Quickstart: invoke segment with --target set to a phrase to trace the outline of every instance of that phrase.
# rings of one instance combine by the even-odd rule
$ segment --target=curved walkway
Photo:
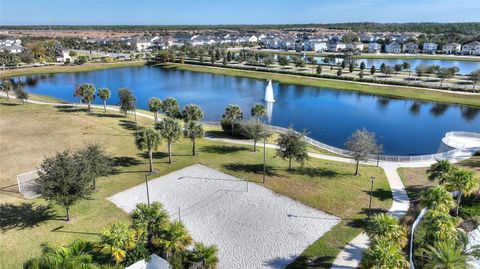
[[[410,203],[406,190],[398,173],[397,169],[401,167],[427,167],[436,161],[406,162],[407,163],[398,162],[388,162],[382,161],[379,165],[384,171],[387,179],[391,188],[393,201],[389,214],[399,218],[405,215],[409,207]],[[343,269],[358,268],[362,258],[363,251],[368,247],[369,239],[365,233],[361,233],[345,246],[336,258],[331,268],[338,269]],[[453,163],[470,158],[476,152],[480,150],[480,139],[470,139],[454,137],[454,142],[462,142],[462,148],[458,153],[448,158]],[[310,157],[341,162],[351,163],[355,162],[351,158],[329,155],[318,153],[308,152]],[[207,139],[229,143],[247,145],[254,145],[251,141],[206,137]],[[26,102],[36,104],[56,106],[63,105],[76,105],[69,103],[53,103],[31,100],[26,100]],[[155,118],[151,115],[140,112],[136,112],[137,116],[151,119]],[[118,107],[112,106],[107,106],[107,110],[112,111],[118,111]],[[370,161],[363,163],[369,165],[376,165],[376,161]],[[271,144],[267,144],[266,147],[271,148],[275,148],[278,146]],[[92,105],[93,108],[103,109],[103,106],[96,105]],[[86,107],[86,105],[79,105],[82,107]],[[0,95],[5,96],[2,92]]]

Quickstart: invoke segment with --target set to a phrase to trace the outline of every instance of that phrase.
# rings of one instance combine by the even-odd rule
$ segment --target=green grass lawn
[[[172,68],[189,71],[200,72],[205,72],[224,75],[244,77],[266,80],[271,79],[283,83],[318,87],[331,88],[341,90],[355,91],[372,94],[377,94],[385,96],[392,97],[434,101],[443,103],[462,104],[471,106],[480,107],[480,95],[463,95],[447,92],[434,91],[418,88],[400,86],[376,85],[353,82],[331,79],[326,79],[267,72],[240,70],[236,69],[185,64],[162,64],[162,68]]]
[[[0,268],[20,268],[23,262],[40,253],[40,243],[47,241],[63,245],[77,238],[96,240],[101,229],[112,222],[128,220],[128,215],[109,202],[105,198],[143,182],[148,163],[143,152],[139,152],[134,146],[132,133],[136,130],[133,117],[125,118],[114,112],[105,114],[97,109],[91,114],[72,112],[72,108],[63,106],[54,107],[28,104],[22,106],[19,101],[0,99],[0,161],[0,257],[10,257],[1,261]],[[389,185],[382,170],[375,167],[361,167],[362,176],[353,176],[354,165],[316,159],[311,159],[302,169],[296,165],[294,171],[286,172],[287,162],[274,157],[274,151],[267,148],[268,164],[268,177],[265,186],[273,191],[292,198],[310,206],[342,218],[342,222],[304,251],[293,268],[327,268],[344,245],[360,232],[368,204],[369,177],[374,176],[379,179],[374,191],[373,208],[378,211],[386,211],[392,203]],[[115,160],[116,173],[98,180],[98,189],[90,199],[77,204],[70,210],[74,219],[70,224],[64,221],[64,210],[54,205],[50,207],[41,199],[24,199],[19,195],[15,175],[36,169],[44,158],[64,149],[81,147],[87,143],[99,143]],[[262,152],[251,152],[252,147],[221,143],[202,138],[198,143],[198,156],[191,156],[191,142],[185,139],[173,146],[174,164],[166,164],[166,147],[164,143],[155,155],[154,164],[159,171],[153,178],[196,163],[201,163],[241,178],[259,183],[262,177]],[[146,126],[154,122],[138,117],[139,124]],[[308,267],[305,263],[308,259],[313,261]]]
[[[81,65],[57,66],[34,67],[28,68],[16,69],[10,70],[0,71],[0,78],[5,78],[7,77],[18,76],[36,74],[67,73],[78,72],[82,72],[106,69],[112,68],[123,67],[137,66],[141,66],[145,65],[146,61],[124,61],[126,62],[102,63],[88,63]]]

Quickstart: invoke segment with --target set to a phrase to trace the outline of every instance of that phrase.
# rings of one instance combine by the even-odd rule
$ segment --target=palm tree
[[[227,120],[231,122],[231,129],[232,135],[234,132],[235,121],[239,120],[243,119],[243,114],[240,107],[237,105],[231,104],[226,107],[225,112],[222,117]]]
[[[200,106],[194,104],[190,104],[186,106],[185,106],[182,112],[182,116],[185,122],[198,121],[200,121],[203,117],[203,112],[200,107]]]
[[[109,89],[105,87],[98,90],[97,96],[102,99],[104,107],[104,113],[106,113],[106,104],[107,100],[111,97],[111,93]]]
[[[158,112],[161,110],[162,106],[162,102],[159,98],[155,97],[153,97],[149,100],[148,104],[149,110],[154,113],[154,122],[156,123],[158,120]]]
[[[446,180],[445,188],[450,191],[457,191],[457,206],[455,211],[457,217],[459,214],[459,210],[461,199],[463,195],[467,196],[473,193],[479,189],[480,184],[480,180],[476,175],[474,171],[460,168],[456,168]]]
[[[251,116],[255,118],[258,123],[260,119],[260,117],[265,116],[267,112],[266,107],[262,104],[256,103],[258,104],[254,104],[254,105],[251,109]]]
[[[119,223],[114,223],[103,230],[100,241],[97,246],[100,252],[107,255],[110,255],[112,259],[116,264],[120,264],[125,258],[128,251],[134,249],[138,241],[137,231],[128,228],[127,224]]]
[[[196,262],[200,262],[201,264],[201,268],[206,269],[213,269],[217,267],[219,261],[218,256],[218,250],[217,246],[213,245],[208,246],[200,242],[196,242],[194,245],[194,249],[192,251],[193,260]]]
[[[409,268],[409,264],[402,253],[401,247],[390,240],[385,238],[380,238],[371,244],[369,248],[365,250],[363,260],[362,259],[363,268],[399,268],[405,269]]]
[[[191,122],[186,123],[183,131],[184,137],[189,138],[192,142],[192,155],[195,156],[196,154],[196,139],[198,138],[202,138],[204,134],[204,130],[202,125],[193,121],[189,121]]]
[[[153,150],[159,149],[158,148],[161,143],[161,139],[160,134],[154,129],[149,127],[147,128],[142,128],[141,130],[137,131],[135,138],[135,143],[138,149],[141,150],[147,150],[149,159],[149,171],[152,172],[153,170]]]
[[[153,238],[153,245],[162,249],[166,257],[171,257],[175,253],[185,250],[193,241],[193,240],[188,231],[181,221],[175,221],[166,225],[162,232],[160,236]]]
[[[171,97],[167,97],[162,103],[162,107],[163,113],[164,111],[166,115],[173,118],[177,117],[179,113],[179,105],[176,99]]]
[[[467,256],[464,252],[461,246],[453,240],[449,240],[447,241],[439,241],[432,245],[428,246],[426,253],[429,258],[429,262],[425,266],[425,268],[436,269],[468,269],[467,260]]]
[[[428,208],[438,210],[447,213],[453,208],[455,207],[455,203],[453,199],[451,194],[441,186],[437,186],[429,189],[423,193],[421,197],[421,201],[422,205]]]
[[[431,180],[439,180],[439,184],[444,184],[447,177],[454,167],[448,160],[437,160],[437,162],[431,165],[429,169],[428,168],[429,178]]]
[[[68,246],[57,246],[50,243],[42,243],[42,253],[41,257],[31,259],[24,264],[24,268],[28,269],[49,268],[76,269],[74,268],[97,268],[97,266],[92,263],[92,257],[90,254],[90,246],[84,241],[76,240]]]
[[[135,229],[145,231],[147,234],[147,241],[150,245],[152,243],[152,239],[155,235],[159,235],[164,228],[168,224],[169,216],[166,210],[164,209],[162,204],[158,202],[154,202],[149,205],[142,203],[136,204],[136,209],[132,212],[131,216],[132,220],[132,225]]]
[[[167,140],[168,145],[169,163],[172,163],[172,150],[171,148],[173,143],[178,141],[180,138],[182,131],[180,126],[178,122],[173,119],[173,118],[168,117],[161,121],[162,122],[157,123],[155,128],[160,131],[160,135]]]
[[[88,112],[91,112],[91,103],[95,98],[95,92],[96,90],[94,85],[93,84],[85,83],[81,85],[79,89],[80,91],[80,95],[82,102],[87,103],[88,108]]]
[[[402,68],[405,70],[408,70],[409,72],[409,78],[410,80],[411,70],[411,64],[409,62],[405,62],[402,64]]]
[[[0,82],[0,91],[2,91],[6,93],[7,99],[8,101],[9,97],[9,93],[13,88],[13,86],[10,80],[8,79],[2,79]]]
[[[407,241],[406,231],[400,224],[398,220],[394,217],[390,215],[382,213],[375,215],[372,219],[367,222],[366,232],[372,240],[378,240],[379,238],[383,238],[393,242],[397,244],[402,247],[406,245]]]

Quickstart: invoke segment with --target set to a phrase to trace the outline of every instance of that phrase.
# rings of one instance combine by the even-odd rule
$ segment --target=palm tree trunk
[[[103,101],[104,107],[104,113],[106,113],[106,100]]]
[[[359,172],[359,160],[357,160],[356,164],[356,168],[355,175],[359,175],[358,170]]]
[[[9,96],[8,89],[6,92],[7,100],[9,100]]]
[[[66,211],[66,221],[70,221],[69,206],[67,206],[65,207]]]
[[[158,118],[157,113],[159,112],[154,112],[154,122],[157,123],[157,116]]]
[[[457,218],[459,214],[459,209],[461,201],[462,194],[463,193],[459,191],[459,193],[457,197],[457,202],[456,213]]]
[[[172,159],[171,146],[171,142],[168,142],[168,149],[169,159],[169,163],[172,163]]]
[[[89,101],[87,105],[88,111],[89,112],[91,112],[91,104]]]
[[[153,172],[153,158],[152,154],[153,156],[151,149],[149,152],[148,150],[149,160],[149,172]]]
[[[233,136],[234,134],[234,122],[232,122],[231,126],[231,130]]]
[[[291,164],[292,158],[289,158],[289,164],[288,171],[291,171]]]
[[[256,152],[257,151],[256,147],[257,141],[258,140],[254,139],[254,146],[253,151]]]
[[[192,155],[195,156],[196,154],[196,142],[194,138],[192,141]]]

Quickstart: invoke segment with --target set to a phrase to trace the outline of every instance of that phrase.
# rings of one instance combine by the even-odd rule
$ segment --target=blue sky
[[[0,25],[45,24],[84,24],[209,24],[247,24],[310,23],[354,22],[364,21],[383,22],[455,22],[480,21],[480,0],[302,0],[169,0],[0,0]]]

